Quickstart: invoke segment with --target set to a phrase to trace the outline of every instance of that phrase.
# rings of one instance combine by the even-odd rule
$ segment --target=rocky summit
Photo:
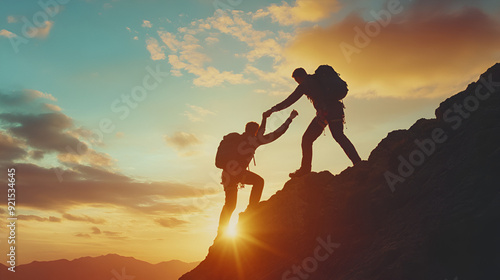
[[[197,268],[179,278],[183,280],[279,280],[327,280],[391,280],[500,279],[500,180],[497,176],[500,172],[500,64],[496,64],[463,91],[442,102],[436,110],[436,119],[420,119],[407,130],[393,131],[374,149],[367,160],[336,175],[325,171],[290,180],[267,201],[261,202],[258,207],[240,214],[238,223],[239,236],[233,239],[223,238],[215,241],[206,258]]]

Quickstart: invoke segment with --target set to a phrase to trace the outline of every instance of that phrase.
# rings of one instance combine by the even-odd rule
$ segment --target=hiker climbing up
[[[331,66],[325,65],[319,66],[314,75],[310,75],[302,68],[295,69],[292,76],[299,85],[289,97],[266,112],[269,114],[285,109],[295,103],[302,95],[306,95],[313,104],[316,111],[316,115],[305,132],[302,139],[302,158],[301,167],[293,173],[290,173],[290,177],[299,177],[311,172],[312,162],[312,147],[313,143],[321,134],[326,126],[329,126],[332,136],[340,145],[353,164],[357,164],[361,159],[352,143],[346,136],[343,131],[344,117],[344,106],[341,101],[346,95],[348,90],[347,85],[334,70]]]
[[[218,148],[215,163],[217,167],[222,169],[222,183],[224,187],[225,195],[225,202],[220,217],[218,233],[218,238],[225,232],[232,214],[236,207],[238,187],[239,184],[246,184],[253,185],[250,197],[248,208],[255,207],[260,200],[264,185],[264,181],[262,177],[248,170],[248,166],[254,156],[256,150],[259,146],[273,142],[285,133],[293,119],[298,115],[297,111],[293,110],[288,118],[278,129],[271,133],[265,135],[266,120],[270,116],[270,112],[263,113],[262,121],[260,125],[255,122],[246,123],[244,134],[232,133],[225,135]]]

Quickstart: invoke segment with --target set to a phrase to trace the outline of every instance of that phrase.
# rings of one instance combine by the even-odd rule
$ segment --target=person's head
[[[258,123],[254,122],[248,122],[245,127],[245,134],[254,136],[257,135],[257,132],[260,126]]]
[[[292,76],[299,85],[305,78],[308,75],[304,68],[297,68],[293,71]]]

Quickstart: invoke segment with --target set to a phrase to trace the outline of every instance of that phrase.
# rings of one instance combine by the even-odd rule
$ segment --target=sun
[[[237,227],[237,223],[231,220],[231,221],[227,227],[226,232],[225,231],[226,236],[230,238],[234,238],[237,237],[238,233]]]

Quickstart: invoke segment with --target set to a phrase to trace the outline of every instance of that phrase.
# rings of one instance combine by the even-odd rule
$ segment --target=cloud
[[[205,69],[200,69],[192,72],[200,76],[193,80],[193,84],[197,86],[212,87],[220,85],[226,82],[231,84],[235,84],[250,83],[250,80],[244,79],[243,74],[235,74],[231,71],[225,71],[221,72],[214,67],[209,66]]]
[[[58,112],[62,111],[62,110],[59,106],[52,104],[44,103],[43,106],[51,111]]]
[[[227,34],[244,43],[250,47],[249,51],[239,55],[248,59],[248,61],[253,62],[262,57],[272,57],[276,63],[282,59],[281,53],[282,49],[281,45],[277,42],[273,32],[267,31],[256,30],[251,23],[252,19],[248,14],[244,14],[243,12],[234,10],[234,11],[225,12],[216,17],[210,17],[205,20],[200,21],[199,26],[200,29],[209,27],[212,30],[217,30],[223,34]]]
[[[45,152],[44,151],[36,150],[31,150],[30,152],[29,150],[29,154],[31,158],[35,160],[39,160],[43,158],[45,154]]]
[[[143,27],[148,28],[152,28],[152,26],[151,22],[147,20],[143,20],[142,28]]]
[[[18,159],[22,159],[26,157],[27,153],[25,150],[25,146],[23,142],[18,139],[14,138],[0,130],[0,162],[10,162]]]
[[[155,222],[159,224],[164,227],[171,228],[178,227],[188,223],[187,221],[176,219],[178,218],[171,217],[169,218],[161,218],[155,219]]]
[[[273,4],[265,9],[258,10],[254,15],[254,19],[270,16],[272,20],[282,25],[295,25],[304,22],[317,22],[330,16],[334,12],[338,11],[340,6],[339,2],[335,0],[297,0],[294,5],[291,5],[284,1],[283,1],[281,5]]]
[[[6,128],[8,132],[17,137],[25,140],[28,145],[35,148],[47,151],[56,151],[62,153],[76,153],[80,150],[82,154],[88,150],[88,146],[76,138],[65,132],[73,126],[72,120],[64,114],[55,112],[53,113],[47,113],[36,115],[14,114],[8,113],[4,114],[0,114],[0,122]]]
[[[285,51],[289,64],[305,67],[310,73],[320,64],[331,64],[349,84],[351,94],[360,97],[389,97],[414,98],[446,96],[462,89],[480,73],[500,59],[500,21],[475,8],[452,8],[447,6],[439,8],[421,5],[420,1],[411,6],[404,6],[402,12],[392,15],[389,23],[380,22],[368,24],[359,14],[352,14],[340,22],[325,28],[315,28],[302,31]],[[367,28],[372,28],[372,36],[366,35]],[[460,85],[455,81],[465,81]],[[380,29],[375,28],[376,23]]]
[[[47,222],[61,222],[62,219],[57,217],[52,216],[46,217],[42,217],[34,215],[19,215],[16,217],[20,220],[32,221]]]
[[[17,35],[5,29],[1,29],[3,30],[0,30],[0,37],[12,38],[17,36]]]
[[[10,23],[16,23],[18,20],[19,19],[15,16],[10,15],[8,16],[7,17],[7,22]]]
[[[84,166],[84,164],[97,169],[98,170],[102,170],[99,168],[108,168],[113,167],[116,161],[116,160],[112,159],[110,155],[104,153],[100,153],[90,149],[83,154],[77,153],[62,153],[57,156],[58,160],[66,165],[72,167],[70,166],[79,165]],[[108,172],[103,170],[103,172]]]
[[[96,224],[102,224],[106,222],[104,219],[100,218],[93,218],[86,215],[78,216],[66,213],[61,216],[64,218],[71,221],[75,221],[86,222]]]
[[[52,21],[45,21],[43,25],[42,26],[34,27],[28,30],[27,32],[29,37],[35,37],[41,39],[45,39],[49,34],[54,24],[54,22]]]
[[[231,71],[222,71],[212,66],[206,66],[211,60],[209,56],[204,53],[204,48],[199,44],[200,40],[195,36],[204,31],[204,27],[194,27],[192,28],[179,28],[180,32],[179,37],[172,33],[165,31],[159,30],[158,33],[162,41],[168,48],[172,54],[168,55],[168,60],[172,67],[171,73],[175,76],[182,76],[181,69],[197,76],[193,81],[193,85],[204,87],[212,87],[220,85],[226,82],[232,84],[245,84],[251,82],[244,78],[242,74],[236,74]],[[195,21],[194,23],[204,26],[209,23]]]
[[[193,105],[187,104],[189,110],[185,111],[183,115],[186,115],[190,121],[195,122],[203,122],[207,116],[211,115],[215,115],[215,113],[211,111],[201,107]]]
[[[74,235],[77,237],[86,238],[90,238],[92,237],[88,234],[80,233],[78,233]]]
[[[207,37],[206,39],[205,37],[205,42],[210,45],[217,43],[220,41],[218,38],[214,37]]]
[[[184,132],[177,132],[172,136],[165,135],[164,138],[167,144],[172,147],[178,150],[182,150],[192,146],[200,144],[201,142],[195,135],[190,133]]]
[[[76,128],[73,123],[73,120],[61,112],[61,108],[56,105],[43,102],[46,101],[58,101],[55,97],[50,94],[34,90],[24,90],[20,91],[15,91],[8,94],[0,92],[0,105],[11,111],[10,113],[0,114],[0,126],[12,137],[14,137],[25,144],[23,150],[34,149],[37,151],[28,151],[34,160],[43,158],[44,154],[56,152],[58,160],[68,166],[85,164],[92,167],[105,168],[112,168],[116,161],[106,154],[98,152],[89,147],[93,145],[99,146],[103,144],[96,141],[95,135],[92,131],[82,128]],[[15,112],[18,110],[23,111],[31,111],[34,113],[29,115]],[[9,151],[13,152],[14,147],[10,147]],[[50,113],[35,113],[47,111]]]
[[[164,52],[165,47],[164,46],[160,46],[157,39],[150,37],[146,40],[146,45],[147,49],[150,53],[152,61],[153,60],[163,60],[167,57],[166,56]]]
[[[44,103],[47,101],[57,101],[57,99],[52,95],[48,93],[44,93],[40,91],[29,89],[25,89],[23,90],[19,90],[6,93],[0,91],[0,106],[4,107],[5,111],[12,111],[16,107],[22,107],[22,109],[30,109],[31,112],[34,109],[46,108],[48,109],[57,107],[56,105]],[[49,107],[54,105],[55,107]]]
[[[108,231],[103,231],[103,234],[107,237],[109,238],[122,240],[123,239],[127,239],[127,237],[123,236],[123,234],[122,232]]]
[[[90,229],[92,230],[92,234],[97,234],[95,235],[100,234],[101,234],[101,231],[98,227],[94,226]]]
[[[115,208],[132,213],[157,214],[179,214],[200,212],[200,209],[194,204],[195,199],[216,193],[215,190],[202,190],[193,186],[178,183],[166,182],[137,182],[123,175],[83,166],[73,169],[62,170],[57,168],[46,168],[31,164],[24,164],[20,163],[15,165],[17,170],[23,170],[23,180],[18,182],[17,186],[24,190],[18,201],[24,207],[32,209],[66,212],[72,209],[94,207],[102,208],[107,207]],[[63,218],[76,221],[84,221],[99,224],[101,219],[75,215],[66,213]],[[58,181],[58,174],[62,176],[62,181]],[[6,171],[7,165],[0,165]]]

